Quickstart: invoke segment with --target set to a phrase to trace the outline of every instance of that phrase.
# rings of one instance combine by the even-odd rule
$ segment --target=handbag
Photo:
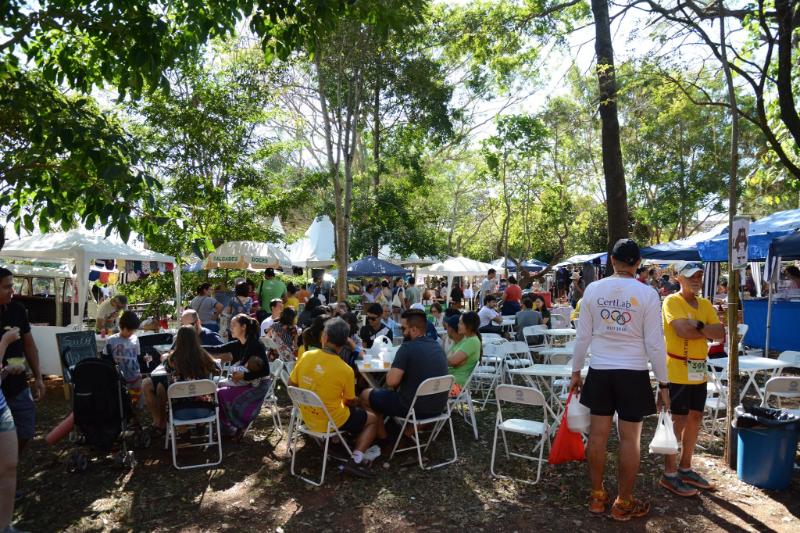
[[[588,433],[590,426],[590,409],[579,402],[580,396],[578,395],[572,396],[571,392],[567,404],[568,417],[565,413],[565,419],[569,427],[573,432],[584,433]]]
[[[402,301],[400,297],[400,293],[405,291],[401,289],[399,289],[394,295],[392,301],[392,306],[395,307],[401,308],[404,306]]]
[[[649,446],[649,453],[656,454],[673,455],[678,453],[678,442],[673,429],[673,422],[670,415],[666,410],[662,410],[659,414],[656,430],[653,438]]]
[[[583,440],[581,434],[570,430],[566,421],[568,414],[572,393],[570,392],[563,417],[558,429],[549,454],[548,463],[554,465],[561,464],[572,461],[581,461],[585,460],[585,450]]]

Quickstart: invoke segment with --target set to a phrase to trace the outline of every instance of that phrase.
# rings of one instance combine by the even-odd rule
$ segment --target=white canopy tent
[[[22,260],[42,260],[65,263],[76,271],[76,291],[78,307],[77,314],[74,310],[71,322],[74,326],[81,325],[83,318],[83,313],[88,297],[89,272],[96,259],[110,259],[132,261],[175,263],[174,257],[143,249],[136,249],[113,237],[107,237],[81,229],[71,231],[29,236],[7,242],[0,252],[0,258]],[[180,296],[181,286],[179,269],[175,267],[172,271],[175,285],[177,305],[180,305]]]
[[[269,267],[275,268],[280,267],[291,268],[291,261],[288,255],[280,245],[253,241],[231,241],[223,244],[207,257],[203,265],[206,270],[220,268],[235,269],[262,270]]]
[[[458,257],[450,257],[442,262],[425,267],[419,268],[417,271],[418,275],[447,276],[448,284],[447,304],[449,305],[453,278],[457,276],[464,277],[487,276],[488,270],[494,268],[491,264],[478,261],[461,256]]]
[[[321,268],[335,264],[335,240],[333,224],[327,214],[316,217],[305,233],[305,236],[289,246],[289,257],[293,266],[304,268]]]

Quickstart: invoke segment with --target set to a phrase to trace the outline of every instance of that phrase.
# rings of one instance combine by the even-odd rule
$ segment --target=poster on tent
[[[732,232],[733,245],[732,270],[745,270],[748,264],[748,237],[750,220],[749,217],[738,216],[733,219]]]

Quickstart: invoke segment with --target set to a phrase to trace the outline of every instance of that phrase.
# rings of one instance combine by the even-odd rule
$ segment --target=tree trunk
[[[800,146],[800,117],[795,106],[792,83],[792,71],[793,67],[792,60],[793,43],[792,41],[795,24],[794,1],[790,0],[775,0],[775,6],[778,22],[778,59],[777,88],[779,97],[780,115],[782,121],[789,131],[796,143]]]
[[[737,184],[738,166],[739,118],[736,105],[737,103],[734,84],[730,67],[727,58],[725,29],[723,11],[723,1],[719,0],[721,60],[727,84],[731,116],[730,178],[729,191],[729,235],[733,235],[733,225],[737,210]],[[733,264],[734,239],[729,238],[728,249],[728,257],[729,273],[727,331],[729,360],[728,371],[728,376],[738,376],[737,334],[739,282],[739,273],[731,268]],[[732,448],[733,436],[730,430],[734,407],[738,404],[739,394],[736,379],[730,379],[728,388],[726,412],[726,429],[725,458],[729,465],[733,466],[733,452]]]
[[[372,195],[373,201],[377,201],[379,187],[382,170],[382,164],[380,158],[380,93],[381,87],[380,76],[377,76],[375,86],[373,108],[373,156],[375,167],[375,173],[373,177],[373,193]],[[378,257],[380,243],[378,241],[377,235],[373,239],[371,255]]]
[[[614,244],[618,239],[629,237],[627,194],[620,140],[620,133],[617,110],[617,92],[608,6],[607,0],[592,0],[591,5],[595,23],[596,36],[595,47],[597,64],[596,69],[599,87],[599,110],[602,126],[601,133],[602,155],[607,202],[609,249],[609,255]],[[607,261],[607,269],[611,270],[611,262]]]

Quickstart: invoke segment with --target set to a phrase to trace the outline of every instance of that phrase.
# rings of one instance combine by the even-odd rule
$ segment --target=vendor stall
[[[440,276],[446,276],[448,281],[447,284],[448,289],[447,300],[448,307],[450,301],[451,291],[453,284],[453,278],[458,276],[465,277],[469,277],[486,276],[489,270],[495,267],[490,264],[481,262],[464,257],[450,257],[444,261],[419,269],[417,273],[421,275]]]
[[[108,237],[86,230],[80,229],[66,232],[30,236],[8,241],[0,251],[0,259],[29,261],[42,260],[66,265],[68,270],[75,273],[73,294],[70,296],[68,314],[70,318],[70,326],[62,326],[60,322],[52,325],[32,325],[32,334],[39,350],[40,362],[44,373],[61,374],[61,367],[55,342],[55,333],[77,330],[82,326],[89,290],[89,279],[92,266],[96,259],[126,261],[126,270],[150,273],[155,271],[172,272],[176,291],[176,301],[180,306],[180,271],[174,267],[175,258],[148,250],[134,248],[113,237]]]

